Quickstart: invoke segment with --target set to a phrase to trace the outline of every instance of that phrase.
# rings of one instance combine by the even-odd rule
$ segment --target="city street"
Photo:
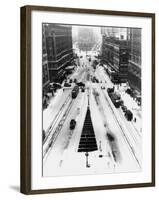
[[[79,65],[74,69],[73,73],[68,76],[67,81],[71,86],[66,88],[63,82],[62,88],[58,89],[54,96],[50,100],[48,107],[43,110],[43,129],[45,132],[45,138],[43,141],[43,176],[60,176],[71,175],[96,174],[130,172],[139,172],[142,168],[142,138],[141,127],[142,123],[141,118],[141,108],[137,105],[136,101],[125,92],[124,84],[118,85],[114,85],[111,81],[103,66],[97,65],[95,69],[92,67],[94,59],[94,52],[96,51],[97,45],[91,51],[87,52],[82,51],[78,53],[79,61]],[[97,145],[97,150],[86,152],[79,152],[78,150],[82,132],[88,108],[90,111],[90,115]],[[133,117],[135,120],[128,121],[121,108],[116,108],[106,90],[114,87],[115,92],[119,93],[124,103],[133,113]],[[76,84],[75,78],[79,84],[81,82],[85,84],[83,88],[79,85],[79,91],[76,98],[72,98],[72,91]],[[74,129],[70,128],[70,122],[73,118],[76,122]],[[94,81],[94,77],[99,81]]]

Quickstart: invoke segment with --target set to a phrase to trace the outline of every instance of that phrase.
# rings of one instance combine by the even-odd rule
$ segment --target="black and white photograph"
[[[142,28],[138,27],[100,26],[52,23],[43,23],[41,27],[42,35],[42,64],[41,68],[42,72],[42,130],[41,134],[42,142],[42,177],[49,177],[108,174],[131,173],[142,172],[142,159],[143,155],[142,146],[142,76]]]
[[[24,6],[21,10],[21,95],[22,102],[21,111],[21,191],[26,194],[30,194],[83,191],[141,187],[150,187],[155,185],[155,15],[151,13],[127,12],[121,11],[66,8],[39,6]]]

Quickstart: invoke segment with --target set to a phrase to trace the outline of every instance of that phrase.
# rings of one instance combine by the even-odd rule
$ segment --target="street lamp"
[[[89,162],[88,164],[88,159],[89,153],[87,152],[85,153],[86,159],[86,167],[89,168],[90,166]]]

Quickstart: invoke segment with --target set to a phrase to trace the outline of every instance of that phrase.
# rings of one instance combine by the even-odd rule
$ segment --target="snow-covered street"
[[[99,66],[95,69],[93,69],[92,64],[93,57],[92,52],[80,52],[80,64],[73,73],[74,74],[69,75],[69,79],[76,79],[78,83],[82,83],[86,86],[78,86],[79,91],[74,99],[72,96],[72,91],[76,84],[73,80],[70,87],[63,89],[63,87],[56,92],[55,96],[50,99],[50,104],[43,112],[43,129],[46,133],[46,136],[43,142],[43,176],[61,176],[74,175],[93,174],[116,173],[137,172],[142,169],[142,135],[141,106],[137,106],[136,102],[122,89],[122,85],[119,89],[113,84],[102,66]],[[90,111],[90,115],[97,145],[97,150],[88,152],[78,152],[79,145],[88,108]],[[125,116],[121,108],[116,108],[112,102],[106,89],[115,87],[115,91],[119,93],[126,107],[131,109],[136,120],[128,121]],[[75,127],[71,128],[70,121],[75,120]],[[99,81],[92,81],[94,76]],[[91,61],[89,60],[88,53],[91,54]]]

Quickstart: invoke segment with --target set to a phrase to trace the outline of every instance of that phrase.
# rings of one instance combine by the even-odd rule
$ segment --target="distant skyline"
[[[126,40],[127,38],[127,31],[128,29],[127,28],[115,27],[102,27],[101,29],[101,33],[107,36],[107,37],[111,37],[109,36],[114,37],[120,39]]]
[[[93,32],[95,36],[96,37],[97,37],[100,42],[102,40],[101,31],[101,27],[95,27],[91,26],[93,27],[89,26],[77,26],[79,25],[75,26],[73,24],[72,29],[72,34],[74,38],[77,38],[78,37],[78,33],[80,29],[87,28],[93,30]]]

